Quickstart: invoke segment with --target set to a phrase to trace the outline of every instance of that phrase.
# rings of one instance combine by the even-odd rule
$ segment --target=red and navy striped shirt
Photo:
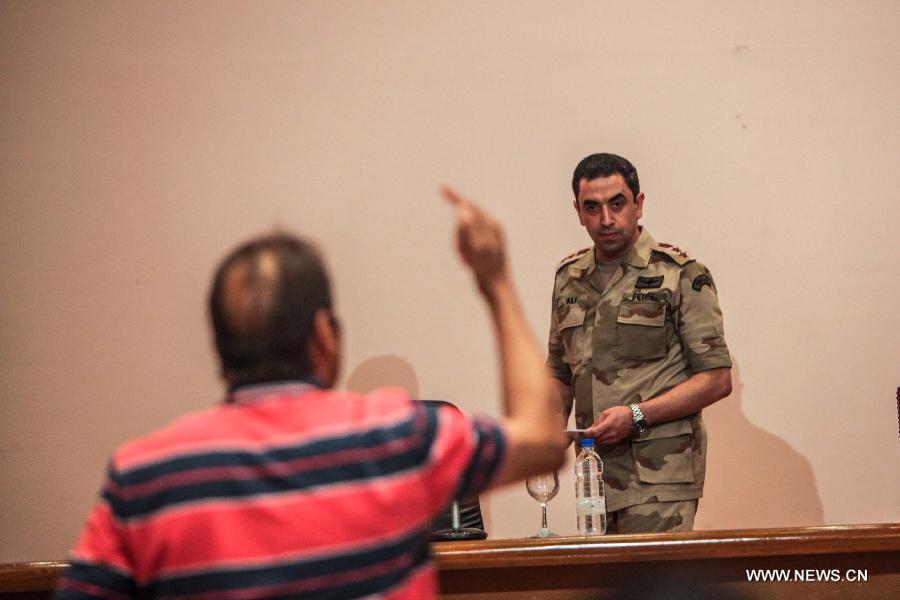
[[[429,560],[428,542],[433,519],[456,497],[475,495],[486,487],[501,460],[506,442],[497,422],[469,418],[453,408],[412,402],[402,390],[382,390],[366,396],[322,390],[298,382],[240,389],[225,404],[181,418],[164,429],[124,445],[113,455],[104,489],[71,556],[71,566],[59,584],[56,598],[179,598],[193,600],[274,598],[427,598],[436,596],[436,574]]]

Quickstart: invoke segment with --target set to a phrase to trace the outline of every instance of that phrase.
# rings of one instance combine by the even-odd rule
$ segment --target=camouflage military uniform
[[[710,271],[676,247],[657,243],[643,227],[635,245],[624,255],[620,269],[602,292],[595,266],[595,257],[592,247],[564,259],[556,272],[547,364],[556,378],[572,386],[575,398],[575,419],[578,427],[587,428],[604,409],[649,400],[678,385],[697,372],[732,365],[724,339],[722,317]],[[612,512],[638,504],[696,499],[702,495],[705,474],[706,432],[699,414],[654,426],[615,445],[597,448],[604,460],[608,510]]]

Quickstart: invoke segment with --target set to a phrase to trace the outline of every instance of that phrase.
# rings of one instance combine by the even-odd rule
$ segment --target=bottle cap
[[[580,447],[594,447],[594,439],[592,438],[583,438],[578,441],[580,442],[579,443]]]

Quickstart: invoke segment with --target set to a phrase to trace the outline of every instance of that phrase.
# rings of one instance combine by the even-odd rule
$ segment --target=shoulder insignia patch
[[[674,261],[680,265],[683,265],[694,260],[687,252],[676,246],[666,243],[657,243],[653,250],[663,253],[671,257]]]
[[[578,251],[562,259],[558,264],[556,268],[556,272],[560,270],[567,265],[572,263],[579,259],[586,253],[592,249],[590,247]]]
[[[694,278],[691,285],[692,289],[699,292],[703,286],[707,285],[715,289],[711,276],[705,273]]]

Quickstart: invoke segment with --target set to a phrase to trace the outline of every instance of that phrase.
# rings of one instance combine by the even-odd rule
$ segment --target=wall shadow
[[[396,355],[381,355],[364,360],[352,371],[347,380],[345,388],[349,391],[361,394],[367,394],[380,388],[387,387],[401,387],[414,399],[420,399],[420,390],[417,376],[413,367],[409,362]]]
[[[704,410],[703,415],[709,434],[706,484],[695,522],[696,530],[760,528],[798,526],[816,526],[824,524],[823,508],[809,461],[784,440],[756,426],[747,419],[742,410],[744,399],[744,385],[736,362],[733,369],[733,391],[729,397]]]

